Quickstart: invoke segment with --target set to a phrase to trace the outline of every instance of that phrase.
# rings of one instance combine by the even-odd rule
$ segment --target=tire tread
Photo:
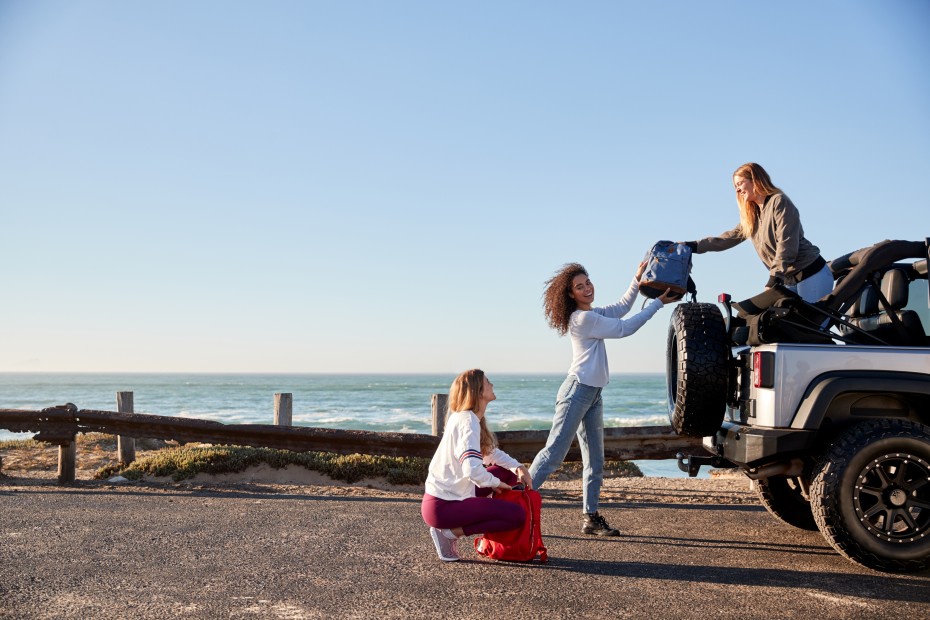
[[[667,378],[669,393],[669,416],[671,424],[677,433],[687,436],[702,437],[712,435],[720,428],[726,406],[729,355],[727,334],[721,311],[716,305],[705,303],[688,303],[677,306],[672,316],[669,329]]]
[[[852,461],[860,451],[876,441],[892,438],[911,438],[930,443],[930,428],[919,423],[901,419],[876,419],[863,422],[852,427],[839,437],[820,458],[815,466],[811,487],[811,506],[815,522],[824,537],[836,551],[849,560],[879,571],[890,572],[910,572],[930,567],[930,556],[919,560],[899,559],[877,555],[857,542],[846,525],[839,504],[841,479]]]

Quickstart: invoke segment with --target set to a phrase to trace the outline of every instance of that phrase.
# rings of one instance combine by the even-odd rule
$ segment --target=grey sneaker
[[[610,527],[605,518],[597,512],[584,515],[582,531],[585,534],[601,536],[620,536],[619,530]]]
[[[457,549],[457,538],[450,538],[446,536],[442,530],[430,526],[430,533],[434,543],[438,555],[441,560],[447,562],[456,561],[460,559]]]

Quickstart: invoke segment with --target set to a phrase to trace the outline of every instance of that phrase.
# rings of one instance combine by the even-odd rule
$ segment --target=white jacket
[[[609,382],[609,373],[607,355],[604,339],[625,337],[633,334],[665,305],[658,299],[654,299],[638,313],[629,319],[621,318],[629,312],[638,294],[638,281],[634,278],[629,288],[618,303],[602,307],[594,307],[589,311],[577,310],[570,315],[569,332],[572,344],[573,358],[567,374],[575,375],[582,384],[603,389]]]
[[[489,455],[483,457],[480,446],[480,421],[472,411],[463,411],[449,413],[441,441],[431,462],[425,488],[426,493],[435,497],[446,500],[460,500],[475,497],[475,486],[496,488],[501,484],[500,480],[486,470],[485,466],[496,465],[515,471],[523,465],[498,448]]]

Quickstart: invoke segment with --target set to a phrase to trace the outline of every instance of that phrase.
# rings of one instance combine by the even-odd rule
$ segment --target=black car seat
[[[872,319],[877,316],[880,310],[878,293],[876,288],[871,283],[862,290],[860,295],[849,308],[846,313],[847,323],[862,330],[869,331],[873,324]],[[851,343],[879,344],[874,338],[878,336],[871,337],[840,323],[838,327],[840,333],[846,337]],[[868,323],[865,327],[862,322]]]
[[[849,322],[889,345],[913,346],[926,344],[927,337],[918,315],[914,310],[905,309],[908,299],[910,282],[904,268],[891,268],[882,277],[880,290],[873,285],[868,285],[847,312]],[[857,342],[875,344],[875,340],[852,330],[841,329],[850,340]]]

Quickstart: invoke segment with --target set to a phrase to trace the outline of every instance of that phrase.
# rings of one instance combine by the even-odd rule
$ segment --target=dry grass
[[[0,458],[2,458],[2,473],[49,472],[53,474],[57,473],[59,448],[55,445],[29,439],[0,442]],[[77,435],[77,470],[95,471],[107,465],[117,464],[117,442],[115,436],[96,433]],[[154,445],[150,449],[157,449]]]
[[[0,475],[51,478],[57,476],[59,453],[59,446],[29,439],[0,441]],[[81,479],[91,479],[98,472],[105,468],[118,466],[117,441],[116,436],[100,433],[79,434],[76,438],[76,478]],[[166,447],[177,446],[176,442],[151,439],[136,439],[136,456],[140,458],[158,452]]]

